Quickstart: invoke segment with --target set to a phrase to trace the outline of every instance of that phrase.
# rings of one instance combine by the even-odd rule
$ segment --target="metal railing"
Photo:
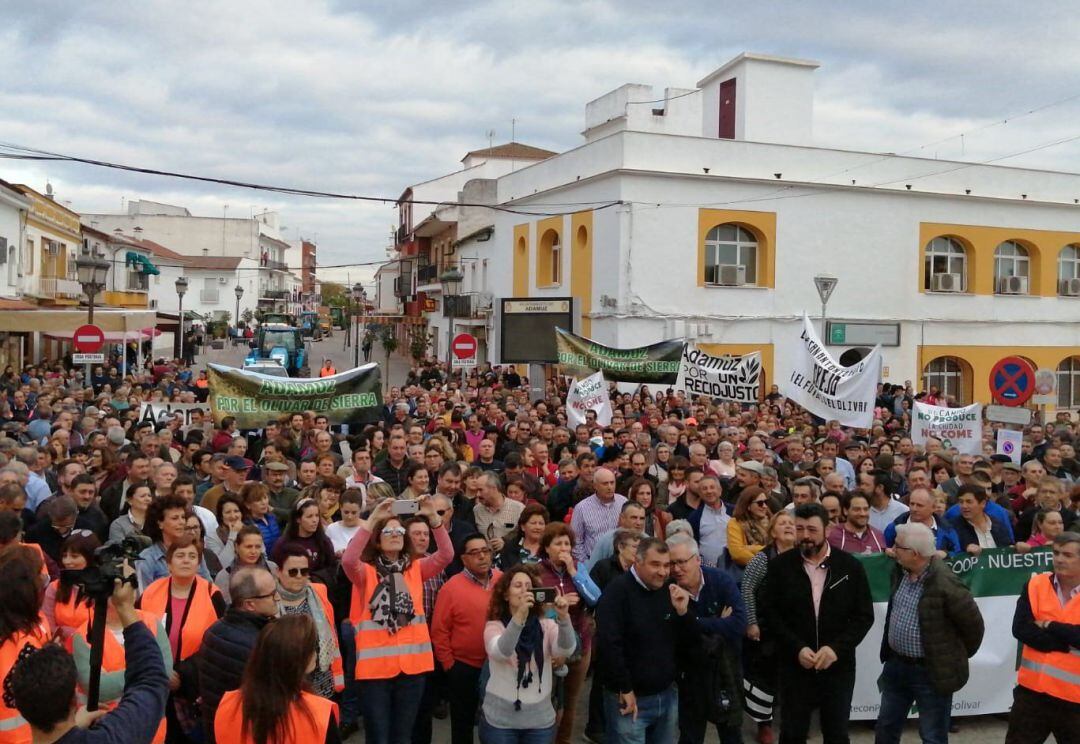
[[[436,284],[439,280],[439,273],[437,265],[432,264],[419,267],[417,270],[417,285]]]

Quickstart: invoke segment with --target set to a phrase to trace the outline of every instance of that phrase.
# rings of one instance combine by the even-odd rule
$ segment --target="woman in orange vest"
[[[219,744],[321,744],[340,741],[337,706],[333,702],[305,690],[305,681],[317,663],[318,630],[308,615],[285,616],[267,625],[261,630],[246,666],[240,689],[226,692],[222,698],[215,716],[214,739]]]
[[[6,679],[24,647],[40,648],[51,640],[47,624],[39,617],[43,597],[44,581],[41,577],[42,562],[38,553],[26,546],[12,545],[0,551],[0,607],[4,608],[0,616],[0,680]],[[30,744],[32,736],[29,726],[14,707],[10,707],[0,694],[0,743],[5,744]]]
[[[281,610],[284,615],[306,615],[312,618],[317,632],[317,642],[316,667],[308,677],[312,691],[327,699],[344,689],[343,665],[337,637],[334,611],[329,599],[326,585],[310,582],[310,556],[303,547],[294,544],[286,546],[281,554],[282,562],[277,572],[278,590],[281,596]]]
[[[325,378],[337,374],[337,370],[334,367],[330,359],[326,359],[324,362],[324,366],[320,369],[320,378]]]
[[[139,599],[139,608],[164,619],[173,665],[170,681],[171,694],[166,709],[169,741],[184,741],[186,736],[200,727],[200,718],[193,706],[199,695],[197,660],[195,656],[201,645],[205,631],[225,613],[226,605],[220,591],[214,584],[198,575],[202,559],[202,547],[192,535],[186,534],[172,541],[165,554],[170,576],[151,582]]]
[[[90,620],[93,601],[85,596],[81,588],[65,581],[62,577],[50,583],[46,590],[42,610],[51,631],[63,640],[67,640],[73,633]],[[65,570],[78,570],[85,569],[93,559],[95,550],[101,545],[99,540],[90,530],[74,530],[63,542],[61,548],[61,557],[62,565]]]
[[[454,557],[453,544],[428,495],[419,498],[419,511],[427,517],[434,531],[437,553],[415,560],[406,549],[404,523],[392,513],[393,498],[379,503],[350,541],[342,557],[342,567],[353,585],[349,621],[356,629],[356,678],[365,727],[365,741],[369,744],[386,744],[409,741],[424,689],[425,673],[434,670],[431,642],[424,612],[423,583],[446,568]]]
[[[99,703],[102,710],[111,711],[120,702],[125,686],[126,662],[123,630],[124,626],[113,603],[109,601],[107,615],[99,689]],[[90,678],[90,623],[88,622],[72,634],[68,642],[68,650],[75,662],[77,675],[80,704],[84,704]],[[154,636],[163,659],[166,675],[171,676],[173,668],[171,651],[163,621],[158,616],[139,610],[136,614]],[[164,744],[166,736],[166,722],[164,716],[151,744]]]

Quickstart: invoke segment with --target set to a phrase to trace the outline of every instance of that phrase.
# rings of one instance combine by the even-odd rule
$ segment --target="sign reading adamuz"
[[[914,418],[912,424],[912,441],[917,446],[926,444],[930,436],[941,440],[944,445],[961,453],[979,455],[982,451],[982,433],[981,404],[958,408],[950,408],[924,404],[915,400],[914,407]]]
[[[802,332],[791,374],[782,386],[782,392],[789,398],[814,414],[827,420],[837,420],[841,425],[859,428],[871,428],[873,421],[877,385],[880,381],[882,368],[881,347],[877,346],[865,357],[854,365],[846,367],[839,364],[821,344],[808,317],[804,315]]]
[[[761,353],[755,352],[741,356],[712,356],[689,344],[685,344],[679,375],[675,388],[691,395],[701,395],[716,399],[741,403],[756,403],[759,399],[761,368]]]

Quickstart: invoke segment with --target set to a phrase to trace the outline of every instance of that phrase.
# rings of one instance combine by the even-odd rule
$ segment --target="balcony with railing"
[[[267,258],[261,260],[260,267],[281,271],[287,271],[288,267],[286,262],[273,259]]]
[[[48,298],[79,299],[82,295],[82,288],[77,280],[53,276],[42,276],[40,280],[40,287],[39,294],[44,297]]]
[[[416,276],[417,291],[434,292],[441,291],[441,286],[439,282],[439,267],[434,264],[421,266],[417,269]]]
[[[278,300],[284,300],[289,299],[290,295],[289,290],[279,289],[264,289],[266,288],[260,290],[260,297],[265,299]]]

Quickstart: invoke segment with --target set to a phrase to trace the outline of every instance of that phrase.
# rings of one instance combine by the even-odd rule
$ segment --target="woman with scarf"
[[[484,643],[488,657],[490,675],[486,683],[479,728],[480,741],[484,744],[550,742],[555,734],[556,713],[552,704],[553,658],[570,656],[576,651],[577,642],[570,616],[567,598],[561,594],[554,601],[554,620],[542,616],[545,607],[535,602],[532,590],[542,585],[539,571],[534,565],[518,564],[501,576],[493,589],[487,624],[484,631]]]
[[[307,677],[313,693],[328,699],[344,689],[343,665],[336,632],[335,615],[329,599],[326,586],[310,582],[310,558],[306,550],[296,545],[289,545],[282,551],[282,562],[277,571],[278,589],[281,596],[280,604],[282,616],[295,615],[308,615],[314,622],[317,634],[316,666]]]
[[[423,693],[425,673],[433,670],[434,662],[423,602],[423,582],[445,570],[454,557],[454,549],[446,529],[427,495],[419,498],[419,512],[426,516],[433,530],[437,552],[424,558],[414,558],[405,547],[406,530],[401,519],[392,513],[393,499],[378,504],[350,542],[342,557],[342,567],[353,586],[349,621],[356,629],[356,669],[366,742],[370,744],[395,744],[409,740]]]
[[[743,488],[734,510],[733,517],[727,524],[727,544],[729,555],[734,563],[744,568],[756,554],[763,550],[768,540],[769,528],[771,515],[768,496],[763,489],[756,487]]]

